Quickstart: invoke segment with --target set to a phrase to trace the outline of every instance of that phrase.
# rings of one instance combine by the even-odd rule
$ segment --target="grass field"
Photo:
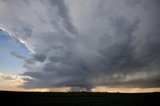
[[[41,105],[46,106],[50,105],[51,106],[59,106],[63,105],[76,106],[138,106],[160,106],[160,93],[101,93],[95,92],[97,93],[81,92],[70,92],[66,93],[54,92],[15,92],[1,91],[0,94],[0,99],[1,103],[5,103],[7,105],[26,106],[36,105],[41,106]],[[2,105],[0,106],[4,106],[6,105]]]

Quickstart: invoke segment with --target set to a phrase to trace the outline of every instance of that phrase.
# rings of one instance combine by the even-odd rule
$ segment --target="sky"
[[[110,92],[153,92],[160,91],[160,20],[160,0],[0,0],[0,84],[0,89],[3,90],[39,91],[79,91],[83,90],[87,91]]]
[[[23,64],[24,64],[22,60],[19,59],[12,56],[11,53],[11,52],[15,52],[15,51],[26,56],[27,57],[29,56],[28,51],[24,45],[16,43],[14,40],[12,40],[10,36],[6,33],[1,31],[0,34],[0,57],[1,57],[0,61],[1,65],[0,63],[0,69],[2,73],[9,74],[19,74],[19,73],[24,71],[22,71],[23,69]],[[15,70],[17,71],[12,71]]]

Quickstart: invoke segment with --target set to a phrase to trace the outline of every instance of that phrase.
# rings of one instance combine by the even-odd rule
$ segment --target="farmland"
[[[1,103],[5,103],[7,106],[8,104],[11,105],[22,106],[27,105],[25,106],[32,105],[46,105],[44,106],[51,105],[59,106],[63,105],[76,106],[74,105],[81,106],[89,106],[93,105],[100,106],[129,106],[144,105],[142,106],[149,105],[158,105],[160,98],[160,93],[156,92],[152,93],[105,93],[93,92],[95,93],[87,92],[68,92],[64,93],[60,92],[14,92],[4,91],[0,91],[0,99]]]

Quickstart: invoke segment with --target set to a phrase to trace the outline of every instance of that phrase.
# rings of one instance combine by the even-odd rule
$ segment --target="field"
[[[46,106],[50,105],[51,106],[59,106],[63,105],[76,106],[117,106],[147,106],[158,106],[160,101],[160,93],[157,92],[153,93],[101,93],[95,92],[97,93],[81,92],[69,92],[65,93],[55,92],[16,92],[0,91],[0,100],[1,104],[4,103],[7,105],[26,106],[35,105],[42,106],[40,105]]]

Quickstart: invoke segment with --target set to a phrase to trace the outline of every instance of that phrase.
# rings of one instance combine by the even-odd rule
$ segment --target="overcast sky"
[[[82,90],[90,91],[100,86],[116,88],[155,88],[160,90],[160,13],[160,0],[0,0],[0,53],[0,59],[3,58],[0,62],[6,65],[0,65],[0,76],[2,81],[8,80],[12,81],[19,78],[20,86],[17,87],[27,89],[42,89],[46,88],[50,89],[68,87],[73,91]],[[9,63],[14,59],[13,65]],[[8,42],[8,39],[13,42]]]

